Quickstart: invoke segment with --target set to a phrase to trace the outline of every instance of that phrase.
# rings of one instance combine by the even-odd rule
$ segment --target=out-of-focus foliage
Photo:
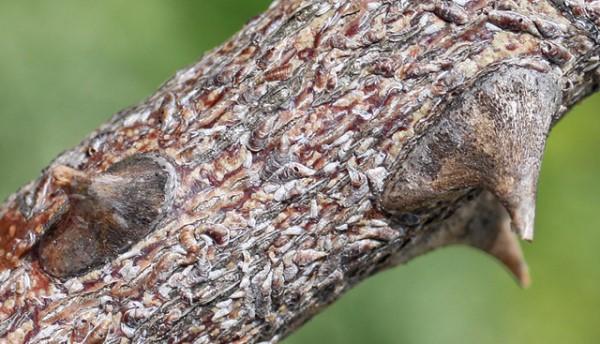
[[[442,250],[418,259],[406,266],[382,273],[361,284],[287,340],[286,344],[323,343],[597,343],[600,337],[600,249],[600,136],[600,94],[587,100],[571,112],[555,129],[551,136],[543,166],[539,192],[536,241],[525,246],[534,281],[530,289],[520,291],[498,264],[478,252],[460,247]],[[205,51],[225,40],[248,20],[268,6],[267,0],[93,1],[70,0],[56,1],[0,1],[0,197],[5,197],[36,175],[59,152],[76,144],[113,113],[146,97],[179,68],[192,63]]]

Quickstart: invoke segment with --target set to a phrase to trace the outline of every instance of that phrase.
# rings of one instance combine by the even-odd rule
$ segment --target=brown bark
[[[362,279],[437,247],[453,244],[469,244],[498,257],[524,286],[528,281],[527,269],[512,230],[528,240],[532,239],[536,182],[547,133],[573,104],[598,88],[600,2],[526,1],[351,1],[279,0],[225,44],[175,76],[143,103],[119,113],[76,147],[62,154],[34,181],[9,198],[0,211],[0,337],[10,342],[181,342],[214,343],[278,341]]]

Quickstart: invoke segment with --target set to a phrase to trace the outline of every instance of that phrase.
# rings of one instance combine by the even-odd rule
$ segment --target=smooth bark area
[[[545,140],[551,128],[577,101],[595,91],[600,79],[600,2],[526,1],[351,1],[279,0],[218,49],[178,73],[143,103],[119,113],[76,147],[60,155],[37,179],[9,198],[0,209],[0,338],[9,342],[179,342],[216,343],[277,342],[364,278],[443,245],[470,244],[498,258],[524,286],[529,278],[515,234],[532,240],[536,186]]]

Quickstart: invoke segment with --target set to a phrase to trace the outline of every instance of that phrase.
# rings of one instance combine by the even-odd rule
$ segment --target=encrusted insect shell
[[[314,262],[327,256],[327,253],[322,251],[311,249],[307,249],[305,250],[301,250],[296,252],[294,259],[294,263],[295,263],[301,266],[304,266]]]
[[[550,42],[541,42],[541,50],[544,56],[551,62],[560,66],[567,64],[572,58],[572,54],[565,48],[556,43]]]
[[[287,200],[295,196],[302,194],[305,188],[299,181],[295,180],[291,180],[280,186],[276,191],[273,196],[273,200],[280,202]]]
[[[284,64],[284,65],[276,67],[265,72],[264,77],[265,81],[281,81],[289,79],[291,77],[293,70],[294,70],[290,64]]]
[[[290,162],[285,164],[276,175],[276,178],[281,181],[287,181],[295,179],[313,176],[317,172],[313,169],[308,167],[301,164],[297,162]]]
[[[547,20],[538,16],[533,18],[534,24],[543,37],[549,39],[553,39],[558,38],[566,34],[567,28],[562,25],[558,23]]]
[[[275,295],[277,296],[283,293],[284,289],[285,282],[284,273],[284,264],[280,263],[281,264],[277,264],[273,271],[272,288]]]
[[[270,135],[276,120],[276,116],[270,116],[260,121],[256,128],[252,131],[248,140],[247,145],[249,150],[256,152],[261,150],[265,147],[266,141]]]
[[[283,234],[281,235],[285,235],[296,236],[301,234],[305,231],[304,230],[302,227],[298,226],[294,226],[290,227],[281,233]]]
[[[597,1],[592,1],[588,3],[586,3],[586,8],[589,15],[594,21],[596,25],[600,25],[600,1],[595,0]]]
[[[269,155],[261,173],[261,177],[263,180],[281,183],[302,177],[313,175],[315,171],[307,167],[295,162],[299,159],[294,155],[290,154],[289,149],[289,141],[285,135],[281,140],[279,149],[271,152]]]
[[[381,227],[370,226],[367,224],[363,225],[357,225],[357,236],[359,240],[364,239],[372,239],[387,242],[392,240],[398,237],[400,233],[397,231],[392,229],[387,226]]]
[[[226,226],[219,224],[205,224],[200,227],[200,232],[209,237],[215,244],[220,245],[227,245],[230,239],[230,230]]]
[[[356,188],[359,188],[364,185],[367,179],[366,179],[365,175],[356,169],[351,167],[347,168],[348,172],[348,175],[350,179],[351,185]]]
[[[159,112],[160,123],[162,123],[162,128],[163,132],[168,133],[172,133],[175,129],[179,122],[179,112],[177,100],[176,96],[173,93],[169,92],[164,97],[163,101],[158,110]]]
[[[536,36],[541,36],[536,26],[532,20],[528,17],[516,12],[512,11],[508,11],[492,10],[487,15],[489,22],[503,29],[518,32],[526,32]]]
[[[211,319],[211,321],[215,322],[231,313],[233,309],[233,302],[231,299],[219,303],[215,305],[215,308],[213,316]]]
[[[395,73],[399,68],[399,62],[396,60],[391,58],[385,57],[386,58],[381,58],[376,61],[372,66],[371,72],[376,75],[383,76],[381,77],[389,78],[393,77]]]
[[[188,252],[193,255],[197,254],[200,249],[200,245],[195,236],[195,227],[191,225],[185,225],[181,230],[179,237],[179,241],[184,249]]]
[[[226,175],[232,173],[241,168],[248,159],[251,154],[246,148],[245,146],[240,144],[225,152],[213,163],[213,168],[210,169],[210,171],[217,181],[222,181]]]
[[[448,22],[457,24],[458,25],[463,25],[467,23],[469,19],[466,11],[461,7],[453,3],[439,3],[434,6],[433,12],[439,17]]]
[[[388,170],[384,167],[381,166],[368,170],[365,172],[372,186],[375,191],[379,192],[383,191],[384,184],[386,179],[388,175]]]
[[[569,1],[565,1],[565,5],[568,6],[568,7],[575,16],[586,16],[587,14],[586,8],[583,0],[573,0]]]
[[[340,163],[336,161],[337,162],[330,162],[325,165],[322,169],[322,172],[326,174],[331,174],[335,172],[338,168],[340,165]]]
[[[351,244],[347,247],[346,252],[346,256],[350,258],[360,256],[377,248],[384,244],[380,241],[369,239],[362,239]]]
[[[319,210],[317,201],[316,199],[312,199],[310,202],[310,209],[309,214],[312,219],[316,219],[317,218],[319,214]]]

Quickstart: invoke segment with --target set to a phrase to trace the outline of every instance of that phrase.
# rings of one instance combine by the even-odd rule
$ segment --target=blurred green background
[[[534,282],[529,290],[520,290],[498,264],[478,252],[460,247],[442,250],[418,259],[406,266],[382,273],[363,283],[284,342],[288,343],[600,343],[600,197],[600,134],[600,94],[577,106],[553,131],[544,161],[539,191],[536,241],[525,247]],[[38,1],[0,1],[0,198],[5,197],[36,175],[59,152],[76,144],[113,113],[146,97],[178,69],[195,61],[205,51],[217,45],[239,29],[248,19],[264,10],[270,2],[265,0],[146,1],[88,0]]]

